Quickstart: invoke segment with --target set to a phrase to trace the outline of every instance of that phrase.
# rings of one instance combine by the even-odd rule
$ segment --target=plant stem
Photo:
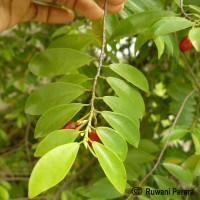
[[[102,36],[102,41],[101,52],[100,54],[98,66],[96,76],[95,74],[94,82],[92,88],[92,94],[90,104],[91,108],[90,113],[88,120],[88,124],[86,128],[86,132],[85,136],[86,140],[88,137],[88,133],[90,129],[92,126],[92,119],[94,118],[95,112],[94,102],[96,97],[95,96],[96,89],[97,83],[97,81],[100,76],[101,69],[103,65],[103,59],[105,54],[106,36],[106,25],[107,7],[107,0],[105,0],[104,9],[103,21]],[[87,142],[85,139],[85,145],[87,148]]]

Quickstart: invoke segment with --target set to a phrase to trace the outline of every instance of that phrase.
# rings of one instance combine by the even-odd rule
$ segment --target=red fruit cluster
[[[71,121],[67,122],[62,128],[63,129],[76,129],[77,127],[75,122]]]
[[[99,137],[94,129],[92,129],[88,134],[88,136],[91,141],[89,141],[88,142],[89,145],[93,144],[90,142],[92,141],[99,141]]]
[[[192,48],[192,44],[188,36],[185,36],[180,40],[179,45],[179,49],[183,52],[187,51]]]

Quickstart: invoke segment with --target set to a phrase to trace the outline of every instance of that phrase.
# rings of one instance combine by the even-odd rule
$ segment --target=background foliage
[[[118,192],[122,186],[114,183],[118,190],[109,182],[99,164],[103,167],[100,148],[112,155],[111,151],[98,144],[94,144],[94,151],[98,155],[99,161],[81,145],[77,157],[73,165],[73,156],[69,158],[63,149],[63,162],[71,159],[72,168],[62,182],[33,199],[99,199],[122,199],[131,198],[131,189],[139,184],[146,175],[154,166],[163,148],[174,121],[185,98],[190,92],[194,90],[184,107],[169,140],[168,146],[160,163],[152,175],[143,183],[143,187],[166,189],[174,187],[181,189],[191,189],[195,190],[195,195],[186,197],[190,199],[198,199],[200,192],[199,178],[200,172],[200,117],[199,82],[200,76],[199,65],[200,33],[199,29],[200,17],[200,1],[184,1],[184,7],[180,8],[180,2],[175,0],[154,0],[128,0],[123,11],[116,15],[108,15],[106,31],[108,43],[103,65],[111,68],[103,67],[102,72],[103,76],[113,78],[107,78],[107,82],[103,79],[99,79],[96,91],[97,96],[104,98],[95,101],[95,107],[104,112],[98,119],[98,126],[108,126],[107,122],[115,129],[119,129],[114,122],[110,122],[111,114],[106,111],[111,109],[116,113],[124,112],[120,117],[122,132],[129,132],[123,122],[123,116],[127,115],[136,122],[138,118],[142,119],[140,126],[140,141],[136,139],[131,147],[131,139],[125,138],[128,142],[128,153],[126,158],[126,142],[120,142],[120,149],[109,143],[110,147],[124,162],[128,180],[124,194]],[[58,129],[67,121],[74,117],[73,121],[82,118],[88,111],[86,106],[82,109],[81,103],[89,103],[91,97],[90,92],[82,88],[91,89],[93,80],[98,66],[97,60],[100,54],[101,42],[99,36],[102,24],[98,22],[90,22],[78,15],[76,20],[70,25],[60,26],[31,23],[21,24],[11,30],[1,33],[0,38],[0,147],[0,199],[26,199],[28,195],[28,181],[31,173],[38,160],[35,156],[40,156],[46,153],[39,149],[40,137]],[[62,119],[57,125],[55,122],[55,111],[46,115],[43,120],[39,120],[39,115],[51,108],[53,104],[48,100],[39,106],[40,99],[26,100],[33,91],[37,91],[53,82],[55,89],[54,93],[62,94],[65,98],[63,102],[58,99],[59,103],[69,103],[76,98],[76,104],[70,105],[71,111],[69,115],[65,114],[68,107],[64,106],[59,109],[57,113],[63,112]],[[127,102],[119,99],[125,96],[129,97],[129,93],[122,93],[116,83],[116,78],[120,86],[128,82],[119,82],[125,79],[142,90],[136,90],[135,95],[139,98],[136,102],[134,114],[125,108],[132,106],[131,101]],[[194,45],[191,50],[185,53],[180,52],[178,46],[179,40],[188,33]],[[149,90],[140,75],[136,82],[129,77],[129,64],[141,71],[149,82]],[[39,187],[47,182],[48,171],[43,171],[44,177],[40,176],[41,180]],[[105,129],[99,127],[98,132],[102,141],[106,144],[104,136]],[[152,196],[146,198],[157,199],[167,199],[169,196]],[[69,147],[75,156],[78,147],[77,144]],[[111,63],[122,63],[122,71]],[[45,53],[49,58],[49,64],[42,60]],[[116,142],[124,141],[119,135],[115,137]],[[64,58],[65,62],[59,70],[59,62]],[[49,94],[53,87],[40,92]],[[119,166],[117,159],[113,159],[113,166]],[[43,64],[49,66],[48,71],[42,70]],[[70,73],[66,76],[60,76],[63,70]],[[143,102],[140,98],[139,93],[143,96],[145,107],[145,114]],[[138,199],[146,199],[145,195],[140,195]],[[55,156],[54,163],[59,163],[59,159]],[[68,142],[74,142],[74,135]],[[68,171],[63,163],[64,173]],[[48,73],[48,77],[43,77],[44,73]],[[26,106],[27,114],[23,111]],[[175,199],[182,199],[180,195]],[[57,59],[52,59],[55,54]],[[67,90],[70,86],[72,91]],[[119,98],[114,96],[115,92]],[[70,135],[70,131],[65,134]],[[136,69],[135,73],[139,73]]]

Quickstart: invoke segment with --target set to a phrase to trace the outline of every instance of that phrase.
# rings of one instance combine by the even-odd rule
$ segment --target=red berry
[[[99,137],[94,129],[92,129],[88,134],[89,139],[92,140],[90,141],[88,141],[89,146],[90,145],[91,145],[91,141],[100,141],[99,140]]]
[[[180,40],[179,45],[179,49],[183,52],[187,51],[192,48],[192,44],[188,36],[185,36]]]
[[[65,125],[64,125],[62,129],[76,129],[76,123],[72,121],[67,122]]]

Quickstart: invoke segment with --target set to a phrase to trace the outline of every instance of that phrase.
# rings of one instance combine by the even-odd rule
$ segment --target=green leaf
[[[95,38],[91,35],[83,34],[72,34],[70,35],[66,35],[62,37],[61,37],[54,41],[50,44],[49,48],[67,48],[71,49],[80,50],[91,43],[94,39]]]
[[[101,39],[103,38],[102,34],[103,26],[103,22],[102,18],[97,20],[92,21],[92,30],[94,34],[94,35],[96,38],[97,42],[101,45],[103,40]]]
[[[148,152],[149,153],[153,153],[159,151],[160,151],[159,147],[149,139],[141,139],[138,149],[142,151]]]
[[[154,39],[154,41],[156,45],[158,52],[158,59],[160,59],[160,58],[164,52],[164,49],[165,45],[163,37],[158,37]]]
[[[0,199],[3,200],[9,200],[10,199],[9,196],[9,192],[2,186],[0,186]]]
[[[130,101],[127,101],[127,99],[123,99],[115,96],[107,96],[103,97],[104,102],[115,112],[126,116],[134,122],[137,126],[138,128],[139,126],[139,117],[134,113],[135,109],[132,105]]]
[[[56,185],[57,184],[66,176],[73,164],[77,155],[79,148],[79,144],[77,143],[71,143],[69,144],[68,144],[57,147],[50,151],[46,154],[38,161],[33,170],[29,181],[29,198],[33,198],[42,192]]]
[[[71,71],[79,68],[91,62],[91,61],[95,59],[79,51],[71,49],[63,48],[51,48],[53,49],[48,49],[40,53],[39,53],[35,56],[33,58],[29,65],[29,68],[31,72],[38,76],[54,76],[64,74]]]
[[[138,147],[139,142],[140,138],[140,134],[139,129],[134,123],[134,122],[129,119],[125,116],[120,114],[106,111],[101,112],[101,114],[106,121],[122,136],[125,140],[135,147]]]
[[[188,169],[189,170],[185,170],[180,166],[174,164],[168,163],[164,163],[163,166],[174,176],[179,180],[184,183],[191,187],[192,186],[192,182],[193,180],[191,171]]]
[[[199,51],[200,53],[200,28],[195,28],[191,29],[189,33],[189,37],[192,43],[192,44],[198,53]]]
[[[153,176],[156,182],[160,189],[164,189],[165,191],[165,189],[174,188],[176,187],[174,183],[169,180],[168,178],[158,175],[155,175]]]
[[[39,119],[36,125],[35,132],[35,137],[42,137],[47,135],[47,134],[57,130],[63,127],[63,125],[69,121],[82,109],[83,105],[84,104],[75,103],[73,104],[65,104],[57,106],[49,110],[42,115]]]
[[[130,150],[129,150],[127,158],[127,160],[129,159],[133,159],[134,157],[134,160],[137,160],[137,163],[141,164],[150,162],[151,161],[155,159],[155,156],[151,154],[148,152],[143,151],[139,149],[132,149]]]
[[[77,130],[68,129],[64,129],[62,130],[58,130],[51,133],[46,136],[39,144],[36,149],[34,156],[39,157],[43,156],[45,154],[49,151],[58,146],[63,145],[65,144],[74,142],[74,140],[78,137],[79,133],[79,131]]]
[[[138,91],[131,87],[124,81],[120,79],[111,77],[109,77],[106,79],[109,84],[116,93],[120,98],[126,100],[124,101],[129,101],[130,105],[131,103],[131,108],[134,108],[135,113],[136,117],[137,115],[141,120],[144,115],[145,109],[145,107],[143,99],[141,95]]]
[[[127,143],[126,142],[121,135],[114,130],[106,127],[98,127],[96,130],[98,135],[105,146],[107,147],[120,157],[121,160],[124,161],[127,155],[128,149]]]
[[[70,83],[74,84],[79,85],[88,80],[90,79],[85,75],[81,74],[68,74],[66,75],[65,75],[60,78],[59,78],[57,82],[63,82]]]
[[[146,77],[136,68],[130,65],[126,64],[111,64],[110,67],[112,70],[121,76],[126,80],[131,83],[135,86],[144,91],[147,92],[149,91],[149,86]]]
[[[38,115],[42,114],[51,108],[61,104],[68,103],[69,103],[78,97],[86,91],[82,86],[77,85],[69,83],[59,82],[54,82],[56,83],[51,83],[43,86],[39,88],[30,95],[27,100],[25,107],[25,112],[32,115]]]
[[[172,16],[174,16],[174,13],[172,12],[161,10],[163,11],[147,11],[138,13],[131,16],[122,21],[116,28],[111,37],[111,40],[117,37],[120,37],[134,35],[141,33],[147,29],[147,28],[152,27],[152,26],[155,22],[159,20],[163,17]]]
[[[138,37],[136,41],[135,47],[136,51],[144,44],[149,40],[172,33],[191,27],[194,25],[194,22],[192,22],[184,18],[180,17],[163,17],[162,19],[157,22],[151,27],[150,27],[141,34]]]
[[[107,178],[101,178],[101,179],[94,183],[94,185],[90,188],[89,189],[84,195],[91,198],[103,198],[103,200],[108,199],[118,198],[122,196],[113,186]]]
[[[173,132],[170,136],[169,141],[179,140],[180,139],[184,137],[189,131],[188,129],[179,127],[176,127],[173,131]],[[171,130],[169,129],[168,129],[164,132],[166,132],[165,136],[162,138],[161,142],[164,143],[167,141],[169,131]]]
[[[152,33],[153,37],[152,38],[158,37],[159,36],[166,35],[170,33],[176,32],[181,30],[184,29],[191,27],[194,25],[194,22],[192,22],[184,18],[180,17],[163,17],[163,18],[153,25],[152,29]]]
[[[94,141],[92,145],[97,156],[97,158],[103,170],[107,177],[114,186],[119,192],[123,194],[126,186],[126,178],[127,180],[125,168],[122,162],[119,157],[115,154],[109,149],[103,145],[99,143],[95,142]]]

